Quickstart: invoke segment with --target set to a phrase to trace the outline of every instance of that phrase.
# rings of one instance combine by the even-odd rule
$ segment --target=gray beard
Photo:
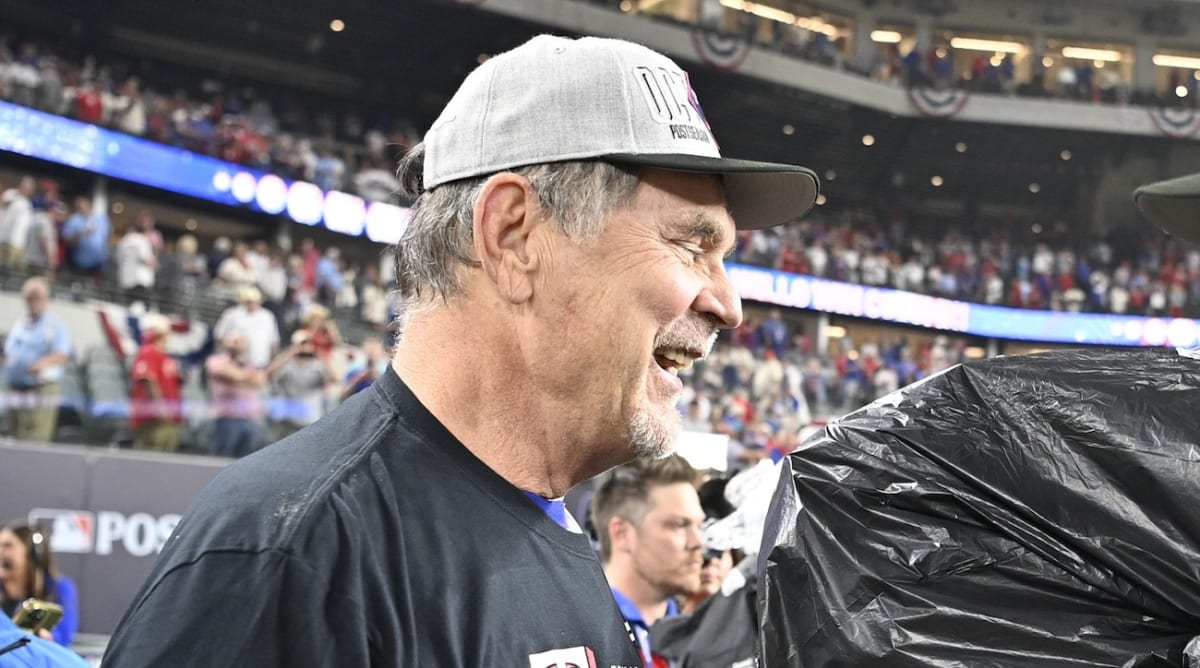
[[[626,429],[626,439],[635,457],[641,460],[656,460],[665,458],[673,454],[675,444],[682,427],[682,419],[678,412],[672,410],[666,422],[660,420],[649,410],[642,410],[635,414]]]

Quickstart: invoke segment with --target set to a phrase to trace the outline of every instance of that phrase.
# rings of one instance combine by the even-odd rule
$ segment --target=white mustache
[[[660,334],[655,343],[655,349],[670,348],[675,348],[697,353],[702,359],[707,357],[716,341],[719,330],[714,326],[697,319],[690,319],[683,322],[669,330]]]

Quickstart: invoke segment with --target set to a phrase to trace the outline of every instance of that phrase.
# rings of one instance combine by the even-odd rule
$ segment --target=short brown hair
[[[639,460],[613,469],[599,480],[591,504],[591,520],[601,547],[602,558],[606,563],[612,555],[612,543],[607,528],[612,518],[619,517],[639,526],[648,509],[648,498],[654,487],[685,483],[695,486],[699,480],[699,473],[678,454],[656,460]]]

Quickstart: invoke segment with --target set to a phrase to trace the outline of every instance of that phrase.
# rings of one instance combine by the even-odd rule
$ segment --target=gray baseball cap
[[[1194,243],[1200,243],[1200,174],[1194,174],[1141,186],[1134,191],[1134,200],[1136,205],[1149,220],[1167,232]]]
[[[469,75],[425,136],[424,187],[429,190],[445,183],[535,164],[590,159],[722,176],[728,206],[738,229],[759,229],[786,223],[804,216],[814,206],[820,185],[813,171],[799,166],[723,158],[686,74],[674,61],[645,47],[622,40],[588,37],[577,40],[541,34],[519,47],[489,59]]]

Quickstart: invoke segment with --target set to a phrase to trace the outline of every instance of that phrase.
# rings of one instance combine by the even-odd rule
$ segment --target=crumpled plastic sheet
[[[909,386],[835,422],[785,458],[764,529],[760,571],[760,657],[763,666],[1011,667],[1110,666],[1115,668],[1200,667],[1200,377],[1200,361],[1169,349],[1067,351],[972,362]]]

